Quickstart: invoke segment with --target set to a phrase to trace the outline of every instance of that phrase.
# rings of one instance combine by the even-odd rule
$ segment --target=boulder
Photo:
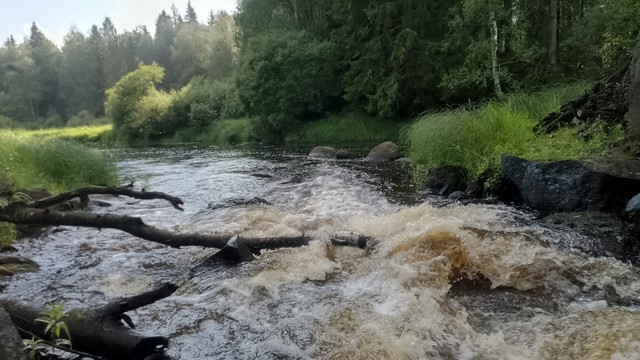
[[[457,191],[463,191],[467,188],[468,172],[464,167],[452,165],[443,165],[427,171],[426,184],[428,189],[437,194],[445,196]]]
[[[339,159],[353,159],[357,157],[355,154],[350,151],[342,149],[343,150],[338,150],[335,155],[336,158]]]
[[[7,360],[28,360],[29,358],[26,352],[22,351],[23,345],[22,341],[16,328],[13,324],[10,317],[1,305],[0,308],[0,359]]]
[[[640,179],[636,178],[637,172],[628,170],[628,164],[623,164],[616,169],[610,164],[604,167],[594,163],[567,160],[551,162],[535,162],[512,156],[504,155],[502,159],[502,166],[503,174],[515,184],[524,202],[534,209],[543,214],[559,212],[591,211],[618,212],[623,210],[629,199],[640,191]]]
[[[414,164],[414,160],[408,157],[403,157],[395,160],[395,162],[406,163],[410,164]]]
[[[308,156],[310,157],[323,158],[335,158],[337,150],[335,148],[326,146],[315,146],[311,151]]]
[[[399,146],[394,143],[390,141],[387,141],[376,146],[370,151],[366,158],[367,160],[378,161],[391,161],[396,159],[400,157],[399,152]]]

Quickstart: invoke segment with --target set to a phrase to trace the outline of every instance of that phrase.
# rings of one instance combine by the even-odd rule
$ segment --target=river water
[[[67,307],[92,306],[120,297],[145,292],[161,282],[172,281],[181,286],[173,296],[129,314],[145,334],[167,336],[172,340],[167,354],[176,359],[640,359],[640,309],[634,300],[640,298],[640,274],[636,268],[611,258],[596,258],[560,245],[571,240],[571,234],[538,226],[531,215],[505,205],[443,205],[414,188],[408,164],[374,164],[361,161],[317,161],[294,149],[152,148],[117,152],[119,175],[123,184],[135,180],[136,186],[181,197],[186,203],[183,213],[164,202],[102,197],[111,207],[96,207],[94,211],[122,213],[141,217],[149,224],[178,231],[264,236],[306,233],[315,239],[309,246],[263,252],[256,261],[233,267],[203,263],[216,250],[196,248],[172,249],[113,230],[59,228],[36,240],[17,243],[21,253],[41,264],[40,272],[15,275],[0,296],[43,304],[48,301],[67,300]],[[369,249],[330,246],[329,235],[348,231],[374,237],[379,242]]]

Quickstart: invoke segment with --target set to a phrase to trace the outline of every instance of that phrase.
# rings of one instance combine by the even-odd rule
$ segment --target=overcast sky
[[[47,37],[60,46],[63,38],[69,29],[73,25],[86,34],[93,24],[100,25],[105,16],[109,16],[120,33],[125,29],[129,30],[139,25],[145,25],[153,35],[155,27],[155,19],[164,8],[168,13],[173,2],[184,16],[187,0],[2,0],[2,11],[0,11],[0,45],[12,34],[20,43],[24,36],[28,36],[31,23],[34,21]],[[199,21],[203,22],[207,19],[209,11],[225,10],[232,13],[236,7],[236,0],[190,0],[198,16]]]

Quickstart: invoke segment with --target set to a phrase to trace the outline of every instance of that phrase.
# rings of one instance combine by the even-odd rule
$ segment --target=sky
[[[164,10],[170,13],[171,4],[174,3],[184,17],[188,0],[0,0],[2,10],[0,14],[0,44],[12,34],[19,43],[29,32],[34,20],[43,33],[58,46],[62,45],[64,36],[69,30],[72,25],[82,31],[87,34],[92,24],[100,25],[107,15],[111,18],[119,33],[133,28],[139,25],[145,25],[153,35],[155,27],[155,21],[159,13]],[[190,0],[200,22],[205,22],[210,11],[225,10],[230,13],[236,10],[236,0]]]

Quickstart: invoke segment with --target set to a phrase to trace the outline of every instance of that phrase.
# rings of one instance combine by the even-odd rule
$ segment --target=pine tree
[[[190,0],[189,0],[187,6],[185,17],[185,21],[188,23],[194,23],[194,24],[198,22],[197,19],[197,15],[194,9],[191,4]]]

